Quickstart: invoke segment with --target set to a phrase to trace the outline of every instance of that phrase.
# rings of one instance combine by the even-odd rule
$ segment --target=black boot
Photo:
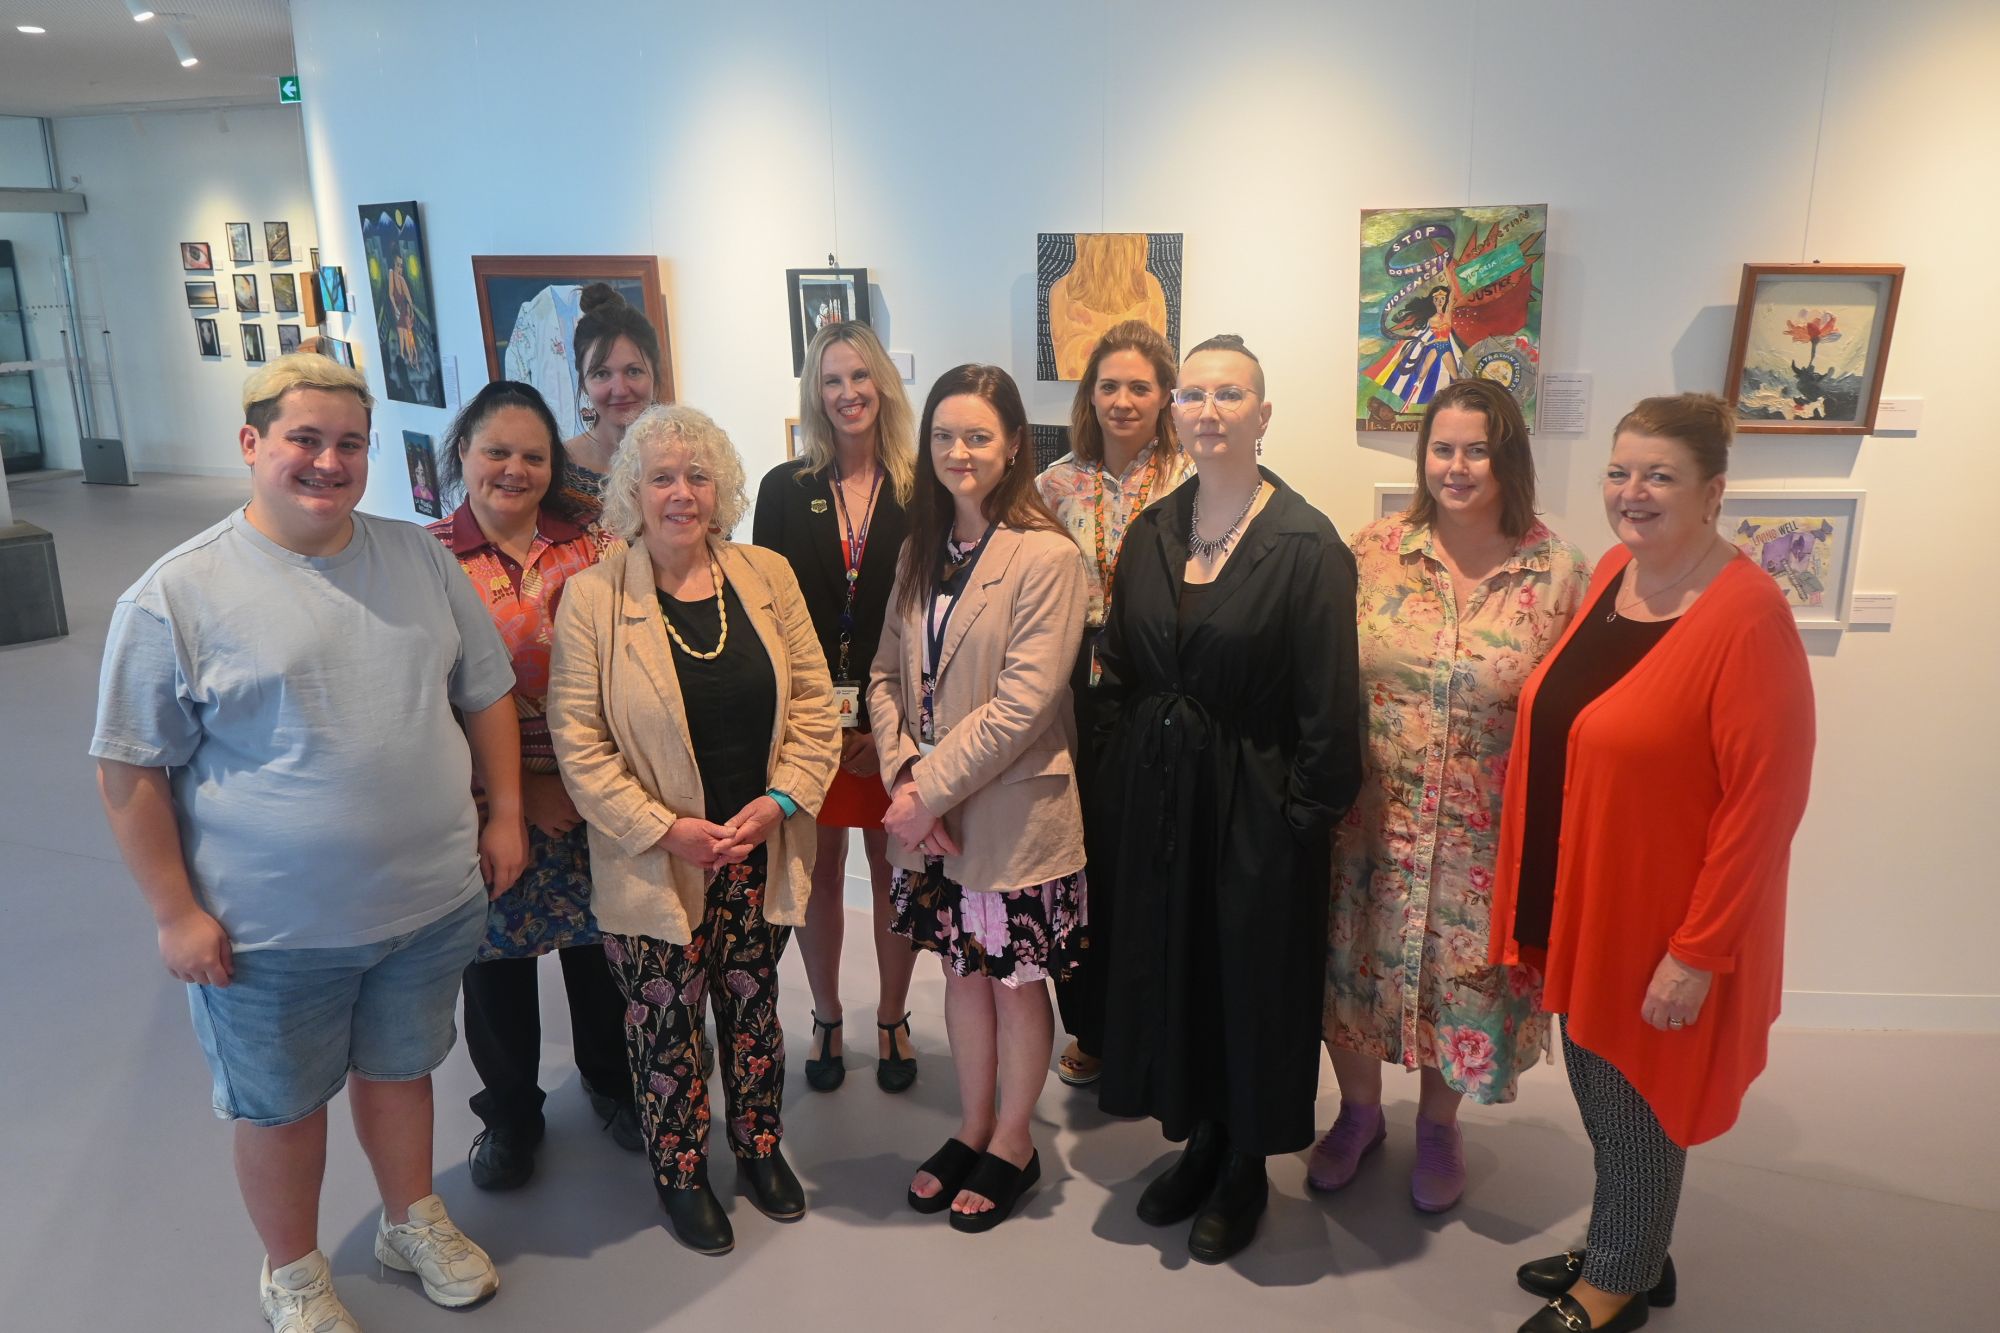
[[[699,1253],[717,1255],[729,1252],[733,1247],[733,1231],[728,1218],[710,1187],[704,1163],[696,1172],[694,1184],[686,1189],[655,1185],[676,1237],[683,1245]]]
[[[774,1148],[766,1158],[738,1158],[737,1163],[737,1184],[739,1192],[745,1194],[758,1209],[773,1219],[784,1222],[794,1221],[803,1216],[806,1206],[803,1187],[778,1148]]]
[[[583,1086],[593,1111],[600,1119],[601,1127],[605,1129],[618,1147],[630,1152],[641,1152],[645,1145],[644,1134],[634,1105],[628,1100],[622,1100],[599,1091],[586,1082]]]
[[[1268,1200],[1268,1183],[1264,1157],[1233,1150],[1228,1151],[1212,1190],[1198,1211],[1189,1235],[1189,1257],[1201,1262],[1219,1265],[1249,1245]]]
[[[1170,1167],[1147,1185],[1138,1202],[1137,1213],[1142,1222],[1156,1226],[1174,1225],[1193,1216],[1213,1188],[1225,1155],[1226,1141],[1221,1126],[1215,1122],[1202,1121],[1195,1124],[1183,1152]]]

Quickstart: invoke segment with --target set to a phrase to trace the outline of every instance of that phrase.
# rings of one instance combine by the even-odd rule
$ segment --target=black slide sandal
[[[996,1206],[982,1213],[953,1213],[949,1221],[953,1229],[968,1233],[983,1233],[997,1226],[1008,1217],[1023,1196],[1040,1178],[1039,1154],[1036,1150],[1025,1167],[1018,1167],[989,1153],[981,1155],[977,1166],[960,1187],[989,1199]]]
[[[929,1174],[940,1182],[941,1187],[937,1194],[927,1197],[916,1194],[913,1188],[907,1195],[909,1205],[920,1214],[932,1214],[943,1211],[949,1207],[981,1160],[982,1154],[952,1137],[936,1152],[918,1167],[918,1171]]]

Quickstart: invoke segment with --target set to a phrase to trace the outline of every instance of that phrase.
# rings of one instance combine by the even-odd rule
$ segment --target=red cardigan
[[[1739,554],[1630,674],[1582,710],[1570,731],[1554,909],[1546,958],[1528,949],[1526,961],[1545,965],[1544,1008],[1568,1015],[1571,1038],[1614,1064],[1645,1097],[1673,1141],[1686,1147],[1715,1137],[1734,1124],[1745,1090],[1766,1064],[1768,1031],[1780,1010],[1785,899],[1790,845],[1806,805],[1814,743],[1814,711],[1810,673],[1794,618],[1774,580]],[[1492,914],[1491,961],[1523,962],[1513,935],[1523,837],[1532,713],[1544,674],[1631,556],[1621,544],[1602,558],[1579,616],[1523,688],[1509,765]],[[1680,961],[1716,974],[1697,1022],[1679,1031],[1659,1032],[1640,1017],[1653,970],[1669,949]]]

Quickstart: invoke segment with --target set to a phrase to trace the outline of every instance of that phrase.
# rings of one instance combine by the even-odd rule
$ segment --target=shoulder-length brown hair
[[[1094,347],[1077,388],[1071,415],[1071,442],[1073,455],[1080,460],[1099,464],[1104,457],[1103,434],[1094,406],[1094,392],[1103,359],[1119,351],[1135,351],[1149,360],[1162,397],[1155,428],[1158,456],[1163,464],[1181,451],[1172,415],[1172,394],[1177,385],[1177,362],[1164,337],[1143,321],[1127,320],[1110,328]]]
[[[1452,381],[1432,399],[1421,422],[1415,454],[1416,474],[1415,498],[1407,514],[1413,525],[1434,526],[1438,508],[1426,482],[1426,459],[1435,419],[1440,411],[1452,408],[1474,412],[1486,421],[1489,466],[1501,496],[1500,528],[1505,535],[1517,541],[1528,533],[1536,521],[1536,486],[1535,469],[1524,418],[1512,393],[1494,381],[1473,377]]]
[[[945,542],[956,520],[954,500],[936,474],[930,441],[937,408],[948,398],[970,395],[984,399],[994,410],[1014,452],[998,485],[985,498],[981,507],[987,520],[1019,531],[1046,530],[1062,532],[1061,523],[1043,501],[1033,483],[1034,461],[1025,409],[1017,385],[1006,371],[994,365],[964,364],[945,372],[931,388],[923,409],[916,439],[914,489],[909,509],[908,533],[900,558],[898,612],[904,615],[921,606],[933,593],[942,569]]]

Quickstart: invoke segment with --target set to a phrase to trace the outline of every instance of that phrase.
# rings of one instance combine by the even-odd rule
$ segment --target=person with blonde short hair
[[[450,553],[418,526],[357,513],[367,480],[371,397],[360,374],[317,354],[289,354],[247,382],[239,444],[252,481],[248,504],[160,558],[118,601],[108,633],[92,752],[111,829],[155,920],[162,963],[187,989],[194,1027],[213,1076],[215,1114],[235,1122],[236,1172],[252,1224],[266,1248],[261,1308],[272,1329],[351,1333],[357,1326],[335,1292],[316,1228],[330,1101],[346,1084],[357,1134],[382,1194],[373,1254],[384,1266],[416,1274],[432,1302],[454,1308],[484,1301],[499,1285],[491,1260],[454,1225],[432,1187],[432,1072],[452,1049],[459,978],[484,932],[488,897],[507,890],[527,863],[513,669],[493,621]],[[471,795],[476,770],[490,808],[482,828]]]

